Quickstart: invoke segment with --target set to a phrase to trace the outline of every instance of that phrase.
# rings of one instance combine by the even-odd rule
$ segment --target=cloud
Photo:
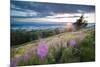
[[[23,9],[13,4],[11,4],[11,8],[14,9]]]
[[[38,14],[38,13],[34,11],[29,11],[31,12],[27,11],[20,11],[12,10],[11,12],[11,16],[17,16],[24,17],[37,16]]]
[[[74,22],[80,17],[82,12],[84,12],[86,14],[85,19],[86,19],[90,22],[94,22],[94,18],[95,6],[78,5],[66,4],[56,4],[44,3],[36,2],[32,2],[26,1],[28,2],[22,1],[12,1],[11,6],[11,17],[12,15],[11,19],[13,19],[13,17],[15,21],[20,22]],[[16,16],[18,18],[15,18]]]
[[[95,6],[78,5],[70,4],[61,4],[47,3],[34,2],[26,1],[12,1],[11,4],[16,5],[18,7],[22,8],[24,10],[33,10],[42,14],[50,15],[50,13],[78,13],[83,11],[87,13],[88,12],[93,12],[95,8],[93,7]]]
[[[86,18],[84,19],[91,23],[95,23],[95,13],[88,13],[90,14],[85,14]]]
[[[20,11],[12,10],[11,12],[11,16],[27,16],[27,13],[22,11]]]
[[[17,17],[16,16],[20,17],[18,16],[22,17],[26,17],[37,16],[38,14],[39,13],[33,10],[25,9],[24,9],[17,6],[13,4],[11,6],[11,16],[15,17],[13,16]]]
[[[81,15],[81,13],[57,13],[59,14],[55,14],[52,16],[46,16],[46,18],[53,18],[57,19],[58,17],[58,19],[63,18],[79,18]]]
[[[76,22],[77,18],[78,20],[81,15],[80,13],[75,13],[77,14],[62,14],[64,15],[60,14],[59,15],[57,14],[56,16],[56,14],[52,16],[48,16],[39,18],[16,18],[14,19],[18,22]],[[93,13],[87,13],[84,15],[84,19],[91,23],[91,22],[95,22],[95,14]],[[59,17],[59,18],[58,19],[58,17]]]
[[[86,12],[79,9],[76,11],[80,13],[84,13]]]

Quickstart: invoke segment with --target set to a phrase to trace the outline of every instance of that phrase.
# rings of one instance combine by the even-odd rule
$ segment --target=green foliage
[[[71,62],[69,63],[74,62],[79,62],[80,60],[80,59],[79,55],[80,57],[79,53],[80,55],[79,50],[75,49],[77,48],[73,48],[69,47],[71,48],[66,48],[63,52],[63,54],[61,58],[61,62],[66,63],[67,63]]]
[[[32,55],[29,59],[28,63],[29,61],[29,65],[35,65],[40,64],[40,60],[39,60],[38,56],[34,55]]]
[[[57,63],[55,62],[56,60],[55,61],[56,54],[55,56],[56,50],[54,47],[50,46],[49,48],[49,52],[47,57],[48,63],[49,64]],[[51,51],[51,49],[52,49],[52,50]]]
[[[83,62],[91,61],[95,61],[95,50],[88,47],[84,47],[80,49],[80,61]]]
[[[25,65],[33,65],[48,64],[62,63],[66,63],[79,62],[84,62],[95,61],[95,32],[93,31],[89,31],[85,33],[87,33],[87,35],[83,40],[79,41],[77,41],[77,43],[76,47],[66,46],[68,47],[63,47],[63,45],[64,43],[57,44],[53,44],[49,45],[48,55],[42,59],[41,59],[35,54],[31,54],[30,58],[26,61],[20,60],[22,61],[18,62],[18,65],[22,66]]]
[[[84,38],[83,42],[81,42],[80,46],[79,44],[80,54],[80,59],[82,62],[91,61],[95,61],[95,36],[93,31],[92,31],[90,32],[89,32],[85,39]]]
[[[11,37],[11,46],[19,45],[24,43],[28,42],[39,39],[41,36],[43,38],[48,37],[56,34],[54,32],[56,31],[52,30],[38,30],[28,31],[19,29],[17,30],[11,30],[11,35],[10,33]]]
[[[24,66],[26,65],[25,61],[21,60],[17,63],[17,65]]]
[[[32,65],[36,65],[40,64],[40,59],[35,55],[31,55],[28,60],[24,60],[22,59],[16,64],[19,66]]]

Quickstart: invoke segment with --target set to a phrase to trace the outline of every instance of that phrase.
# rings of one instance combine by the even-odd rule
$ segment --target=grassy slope
[[[84,29],[76,32],[67,32],[56,35],[46,38],[42,39],[48,44],[53,43],[51,42],[57,40],[62,41],[60,40],[65,41],[67,42],[67,40],[75,38],[76,40],[80,40],[80,37],[78,37],[81,33],[83,39],[86,35],[88,35],[89,30],[88,29]],[[11,47],[11,57],[16,57],[22,55],[25,51],[29,50],[34,47],[33,51],[34,50],[35,51],[37,47],[37,45],[39,41],[40,40],[35,40],[37,41],[33,41],[26,43],[25,43],[19,46],[13,47]]]

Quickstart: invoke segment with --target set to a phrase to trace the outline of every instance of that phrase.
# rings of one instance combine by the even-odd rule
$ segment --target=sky
[[[49,3],[38,2],[30,1],[11,1],[11,23],[18,22],[29,22],[27,23],[32,22],[34,23],[35,22],[39,23],[38,22],[44,23],[43,22],[50,23],[54,23],[61,22],[61,23],[65,22],[63,23],[68,22],[76,22],[76,21],[82,14],[83,12],[84,14],[84,19],[88,21],[88,23],[94,23],[95,21],[95,6],[91,5],[90,6],[88,5],[79,5],[69,4],[65,4]]]
[[[95,0],[11,0],[14,1],[32,1],[41,2],[45,2],[58,3],[67,3],[80,4],[84,4],[91,5],[95,5]]]

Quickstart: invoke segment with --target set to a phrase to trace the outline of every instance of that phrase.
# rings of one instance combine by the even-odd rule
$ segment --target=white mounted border
[[[67,3],[72,4],[78,4],[91,5],[95,5],[95,0],[12,0],[15,1],[32,1],[39,2],[43,2],[56,3],[60,3],[69,4]]]

